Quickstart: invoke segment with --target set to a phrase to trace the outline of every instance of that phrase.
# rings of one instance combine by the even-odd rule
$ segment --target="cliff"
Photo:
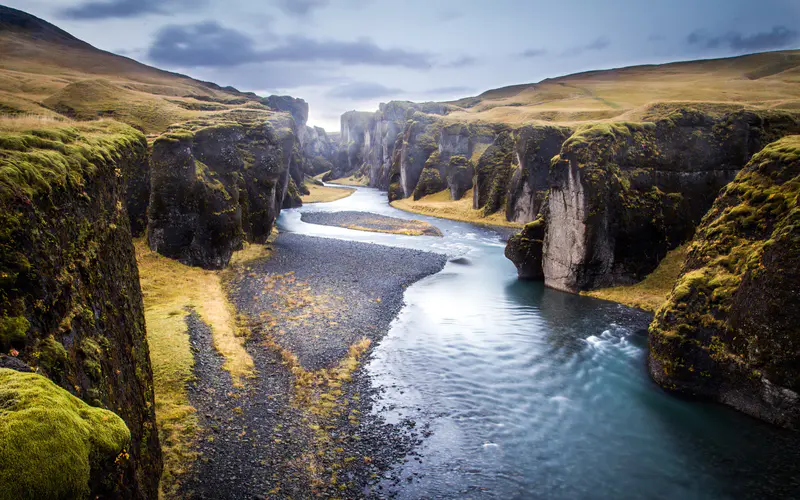
[[[284,199],[293,184],[289,175],[299,156],[295,122],[287,114],[256,111],[233,111],[211,120],[192,121],[173,127],[154,141],[152,156],[152,191],[150,201],[148,235],[150,247],[157,252],[185,263],[212,269],[220,269],[226,266],[234,250],[239,249],[244,241],[263,243],[271,232],[274,221],[284,204]]]
[[[671,390],[714,399],[754,416],[777,424],[796,428],[800,427],[800,302],[800,149],[800,136],[794,135],[770,144],[752,158],[750,162],[720,194],[698,228],[690,247],[681,275],[667,301],[658,312],[650,328],[649,371],[659,384]]]
[[[787,113],[764,111],[738,111],[710,114],[687,108],[680,108],[655,122],[594,124],[581,126],[564,144],[558,156],[554,157],[549,176],[547,203],[544,220],[545,230],[541,251],[514,252],[515,255],[542,255],[542,275],[548,287],[572,292],[641,281],[669,251],[688,239],[722,187],[726,185],[757,151],[769,142],[799,129],[797,118]],[[539,275],[530,270],[539,263],[514,261],[526,275]]]
[[[0,352],[17,354],[15,361],[8,357],[2,365],[20,368],[30,367],[93,406],[106,408],[120,415],[130,431],[129,457],[124,460],[113,484],[102,484],[102,493],[121,498],[155,498],[161,469],[161,454],[155,424],[152,375],[146,338],[141,294],[126,203],[126,180],[138,176],[138,170],[146,160],[145,136],[129,127],[112,121],[80,124],[19,120],[0,124]]]

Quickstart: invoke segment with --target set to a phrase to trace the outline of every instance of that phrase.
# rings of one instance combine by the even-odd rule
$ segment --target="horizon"
[[[145,1],[118,0],[73,2],[66,0],[6,1],[6,5],[42,18],[96,47],[155,67],[261,95],[289,95],[304,99],[310,106],[309,124],[338,132],[340,115],[349,110],[374,111],[382,101],[445,102],[478,95],[489,90],[589,71],[730,57],[753,53],[800,48],[800,34],[785,20],[800,17],[800,4],[786,0],[772,0],[758,6],[749,2],[714,0],[699,6],[687,0],[654,7],[621,0],[600,6],[574,0],[563,8],[547,10],[537,19],[536,4],[521,4],[508,0],[487,12],[482,3],[435,6],[432,16],[417,16],[432,9],[416,0],[396,11],[379,0],[277,0],[261,8],[248,0],[235,0],[229,9],[206,0],[195,6],[185,0]],[[559,30],[556,25],[567,13],[577,29]],[[536,20],[523,38],[515,34],[517,28],[524,28],[527,18]],[[686,18],[696,20],[669,32],[663,28]],[[412,22],[418,29],[410,38],[402,28]],[[192,12],[171,11],[191,5]],[[470,36],[480,28],[485,36]],[[404,19],[404,23],[386,21]]]

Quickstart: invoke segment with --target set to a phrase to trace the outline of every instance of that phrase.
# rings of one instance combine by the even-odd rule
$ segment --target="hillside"
[[[49,23],[21,11],[0,6],[0,114],[17,114],[60,115],[78,119],[109,117],[129,124],[148,134],[162,131],[170,124],[237,107],[268,109],[257,96],[150,67],[130,59],[97,49]]]
[[[488,91],[476,97],[465,98],[448,103],[457,108],[448,114],[448,119],[459,121],[473,121],[515,124],[542,122],[556,122],[565,123],[611,119],[624,120],[649,120],[659,116],[657,103],[672,103],[679,105],[704,103],[706,107],[735,107],[790,110],[800,110],[800,50],[754,54],[731,58],[639,66],[581,73],[546,80],[533,84],[517,85]]]

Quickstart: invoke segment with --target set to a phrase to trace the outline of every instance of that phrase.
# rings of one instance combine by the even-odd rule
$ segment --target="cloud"
[[[442,87],[430,89],[421,93],[428,96],[455,95],[465,95],[473,92],[474,89],[469,87],[459,86],[452,86],[448,87]]]
[[[329,0],[279,0],[278,7],[287,14],[302,17],[309,15],[314,10],[325,7],[329,4]]]
[[[387,87],[378,83],[360,82],[353,82],[335,87],[326,93],[330,97],[352,100],[363,100],[380,98],[392,96],[396,96],[404,92],[400,89]]]
[[[707,49],[725,48],[739,52],[755,51],[784,48],[795,45],[800,39],[798,31],[782,26],[774,26],[771,31],[760,32],[749,35],[745,35],[732,31],[720,36],[709,36],[706,32],[696,31],[687,36],[687,43]]]
[[[547,50],[545,49],[529,49],[519,54],[521,57],[526,58],[534,58],[543,56],[547,54]]]
[[[298,35],[285,37],[272,47],[260,50],[251,36],[237,30],[225,28],[213,20],[191,25],[168,25],[159,31],[148,52],[149,59],[157,63],[182,67],[231,67],[254,62],[327,62],[351,65],[397,66],[415,69],[429,69],[432,65],[430,54],[394,48],[384,49],[365,37],[355,41],[318,40]]]
[[[65,8],[60,11],[60,16],[67,19],[84,20],[90,20],[114,18],[132,18],[150,14],[168,14],[172,12],[176,4],[186,4],[186,0],[116,0],[96,1],[90,0],[75,6]]]
[[[475,65],[478,61],[478,59],[474,57],[470,56],[464,56],[462,57],[444,64],[442,66],[446,68],[461,68]]]
[[[566,49],[562,54],[564,57],[571,57],[578,56],[588,52],[599,51],[603,50],[610,46],[610,42],[604,37],[600,37],[588,44],[584,45],[576,46]]]

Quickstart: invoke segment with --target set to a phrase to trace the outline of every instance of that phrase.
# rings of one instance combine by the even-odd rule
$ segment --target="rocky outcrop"
[[[563,144],[572,133],[571,128],[555,126],[533,126],[527,125],[515,131],[515,152],[517,159],[517,166],[513,173],[507,190],[506,205],[506,216],[508,221],[523,222],[531,221],[537,218],[544,202],[549,188],[548,181],[551,161],[554,156],[558,155]]]
[[[265,241],[282,206],[289,187],[291,164],[299,160],[298,147],[294,121],[288,115],[252,111],[227,113],[212,122],[201,121],[189,122],[172,128],[154,141],[152,157],[152,189],[149,214],[148,236],[150,247],[155,251],[188,264],[218,270],[226,266],[233,252],[245,241],[260,243]]]
[[[566,141],[550,170],[547,230],[544,241],[543,270],[546,286],[571,292],[640,281],[654,269],[667,252],[689,238],[721,188],[726,185],[757,151],[771,141],[797,129],[798,122],[791,115],[768,112],[736,112],[715,116],[684,109],[654,123],[604,123],[581,127]]]
[[[769,145],[754,157],[718,197],[698,228],[679,279],[667,301],[657,313],[650,329],[649,369],[656,382],[671,390],[717,400],[751,415],[779,425],[800,429],[800,137],[795,134]]]
[[[130,443],[111,479],[92,486],[91,493],[116,498],[156,498],[162,464],[154,413],[152,375],[146,338],[142,300],[126,202],[126,185],[132,170],[146,162],[146,143],[142,134],[117,122],[97,122],[25,131],[0,133],[0,352],[13,355],[18,363],[3,362],[3,366],[27,365],[92,406],[107,408],[122,417],[130,432]]]
[[[529,280],[544,280],[542,264],[543,250],[543,243],[546,227],[546,219],[543,217],[525,225],[522,231],[509,238],[505,251],[505,256],[515,264],[517,268],[519,278]]]

